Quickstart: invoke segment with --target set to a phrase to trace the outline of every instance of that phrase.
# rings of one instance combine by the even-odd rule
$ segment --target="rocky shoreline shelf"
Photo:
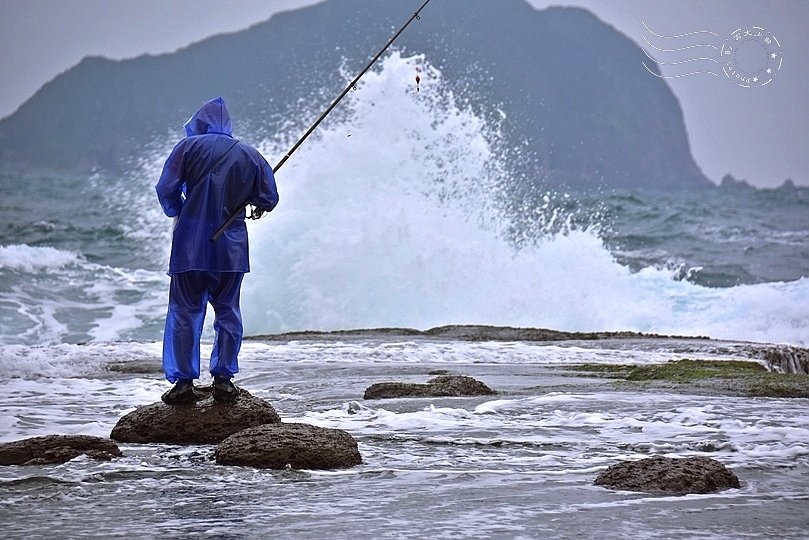
[[[392,327],[327,331],[299,331],[274,334],[263,334],[245,337],[245,341],[270,342],[315,341],[332,342],[344,341],[437,340],[480,342],[486,341],[503,342],[528,342],[609,349],[665,350],[684,358],[691,354],[723,355],[761,362],[773,371],[789,374],[809,374],[809,349],[790,345],[723,340],[702,336],[678,336],[621,331],[615,332],[570,332],[539,328],[480,325],[447,325],[424,330]]]

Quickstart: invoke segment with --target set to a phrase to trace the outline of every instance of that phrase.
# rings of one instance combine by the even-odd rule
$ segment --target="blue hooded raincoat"
[[[163,366],[169,381],[198,378],[200,361],[199,342],[208,302],[214,306],[216,338],[210,364],[211,374],[231,376],[238,371],[237,359],[242,337],[242,324],[239,306],[239,290],[244,273],[249,271],[248,241],[244,209],[238,208],[244,201],[270,212],[279,201],[272,169],[258,151],[246,144],[233,139],[231,120],[223,98],[216,98],[204,104],[185,125],[186,137],[175,146],[165,164],[155,190],[166,216],[177,218],[173,234],[169,270],[172,277],[163,348]],[[222,223],[237,209],[240,214],[215,242],[209,240]]]

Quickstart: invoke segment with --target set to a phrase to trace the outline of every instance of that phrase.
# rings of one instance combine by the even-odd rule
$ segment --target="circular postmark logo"
[[[781,68],[783,60],[780,44],[773,34],[761,27],[755,26],[740,28],[733,32],[723,45],[720,52],[723,70],[726,76],[742,87],[754,87],[763,86],[771,82]]]

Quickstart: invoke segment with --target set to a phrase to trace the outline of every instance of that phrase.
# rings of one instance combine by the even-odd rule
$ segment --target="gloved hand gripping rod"
[[[280,168],[317,127],[330,113],[352,88],[355,88],[358,81],[372,66],[413,20],[420,18],[419,14],[431,0],[426,0],[421,6],[407,21],[390,39],[384,46],[370,61],[311,126],[273,168],[273,173],[277,172]],[[227,219],[212,236],[210,240],[213,242],[217,240],[236,218],[241,211],[249,204],[249,198],[242,202],[237,208]]]

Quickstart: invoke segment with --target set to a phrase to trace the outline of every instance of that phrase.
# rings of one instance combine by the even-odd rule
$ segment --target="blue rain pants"
[[[168,312],[166,320],[163,344],[163,367],[167,380],[172,383],[182,379],[197,379],[200,375],[200,340],[208,302],[212,305],[215,313],[214,327],[216,335],[210,361],[210,373],[215,376],[219,375],[231,377],[238,372],[238,357],[243,335],[242,319],[239,305],[241,284],[244,276],[243,272],[187,271],[171,275]]]

